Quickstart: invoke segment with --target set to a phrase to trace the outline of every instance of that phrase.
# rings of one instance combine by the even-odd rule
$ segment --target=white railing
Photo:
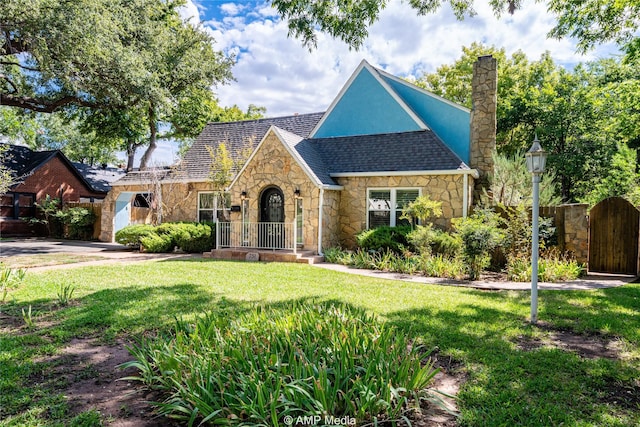
[[[287,249],[296,252],[297,228],[294,223],[282,223],[266,222],[252,223],[230,222],[216,222],[216,248],[244,248],[267,249]]]

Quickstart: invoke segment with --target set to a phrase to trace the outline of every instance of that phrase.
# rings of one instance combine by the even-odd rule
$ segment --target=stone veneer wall
[[[355,247],[355,235],[366,228],[367,214],[367,188],[420,188],[423,195],[429,195],[432,200],[441,201],[443,214],[435,223],[444,227],[449,227],[451,218],[463,217],[463,193],[464,179],[462,175],[422,175],[418,176],[361,177],[343,177],[336,180],[345,187],[341,194],[339,213],[339,223],[341,227],[339,237],[341,245],[348,248]],[[469,176],[469,185],[473,185],[473,178]]]
[[[294,191],[299,188],[303,204],[303,242],[304,248],[313,250],[317,248],[317,228],[320,191],[273,133],[270,133],[243,172],[238,178],[231,189],[232,205],[241,205],[241,193],[245,191],[249,200],[249,222],[256,222],[260,221],[259,210],[260,197],[263,190],[271,186],[277,186],[282,190],[284,197],[285,222],[293,222],[295,217]],[[241,213],[235,213],[231,220],[237,221],[241,220]],[[325,190],[325,196],[329,193]]]
[[[476,201],[482,193],[482,187],[488,187],[489,175],[493,174],[494,166],[492,155],[496,148],[497,104],[497,60],[491,56],[481,56],[473,66],[472,91],[472,107],[470,123],[470,167],[478,170],[480,176],[476,183],[474,198]]]
[[[204,191],[212,191],[211,184],[206,182],[192,183],[166,183],[161,186],[162,191],[163,209],[163,222],[176,221],[197,221],[197,213],[198,193]],[[136,184],[134,185],[114,185],[103,202],[101,224],[101,232],[99,240],[109,242],[113,240],[113,223],[115,212],[115,203],[119,195],[124,192],[131,192],[138,193],[153,192],[149,185]]]
[[[589,227],[588,204],[567,204],[554,207],[544,207],[540,209],[540,215],[544,217],[550,217],[554,218],[554,224],[556,228],[558,236],[558,245],[561,250],[569,252],[575,256],[576,260],[582,263],[588,263],[589,235]]]
[[[323,250],[332,247],[336,247],[340,245],[340,235],[341,231],[340,226],[340,205],[341,197],[344,197],[343,191],[331,190],[324,190],[323,227],[322,244]]]

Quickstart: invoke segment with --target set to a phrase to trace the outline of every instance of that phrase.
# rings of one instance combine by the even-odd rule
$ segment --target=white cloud
[[[415,76],[422,72],[433,72],[439,65],[451,63],[461,55],[461,48],[475,42],[504,47],[509,55],[520,48],[532,59],[537,59],[547,49],[558,63],[569,64],[605,56],[614,50],[610,45],[583,57],[575,53],[575,44],[570,40],[547,39],[546,35],[553,25],[554,20],[542,3],[528,2],[515,14],[496,19],[486,2],[478,2],[476,16],[459,22],[448,7],[443,7],[438,13],[420,17],[406,3],[392,0],[382,13],[378,22],[371,26],[369,35],[360,51],[350,51],[346,45],[321,33],[318,38],[318,47],[310,52],[298,40],[287,37],[288,30],[286,22],[277,21],[275,10],[263,4],[243,3],[245,7],[255,7],[240,14],[238,7],[226,2],[222,7],[223,19],[204,23],[211,29],[216,41],[216,49],[237,53],[237,63],[232,71],[238,81],[216,89],[222,105],[237,105],[244,109],[250,104],[266,106],[268,116],[321,111],[327,108],[362,59],[402,77]]]
[[[200,23],[200,13],[197,5],[191,0],[187,0],[185,4],[177,9],[178,12],[181,18],[186,21],[191,20],[191,22],[195,24]]]

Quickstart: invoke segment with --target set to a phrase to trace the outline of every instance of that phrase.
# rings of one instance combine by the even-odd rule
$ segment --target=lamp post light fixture
[[[533,190],[532,215],[532,253],[531,264],[532,268],[531,279],[531,324],[537,323],[538,289],[537,290],[538,280],[539,232],[539,184],[541,180],[541,176],[545,169],[547,154],[542,148],[536,134],[532,145],[530,149],[526,154],[526,162],[528,171],[532,174]]]

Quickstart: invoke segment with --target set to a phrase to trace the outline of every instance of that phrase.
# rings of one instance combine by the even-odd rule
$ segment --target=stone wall
[[[241,192],[246,192],[249,203],[249,222],[260,222],[259,202],[262,192],[267,188],[275,186],[279,187],[284,196],[284,204],[285,222],[293,222],[295,217],[295,206],[294,191],[299,188],[303,206],[303,247],[312,250],[317,249],[319,199],[320,191],[305,172],[291,156],[275,134],[270,132],[243,172],[238,178],[231,189],[232,205],[241,205]],[[241,221],[241,213],[235,213],[231,220]]]
[[[340,246],[340,235],[341,231],[340,226],[340,205],[341,197],[344,197],[343,191],[329,190],[324,190],[323,200],[324,198],[323,219],[323,226],[322,245],[323,249]]]
[[[554,207],[544,207],[540,209],[540,216],[553,218],[558,237],[558,245],[560,250],[568,252],[575,256],[576,260],[582,263],[588,263],[589,235],[589,227],[588,204],[567,204]]]
[[[494,167],[492,155],[496,148],[497,104],[497,60],[491,56],[482,56],[474,63],[472,83],[472,107],[470,123],[470,167],[478,170],[480,176],[476,183],[474,199],[478,200],[479,195],[482,194],[482,188],[487,188],[489,176],[493,173]]]
[[[339,211],[339,221],[340,227],[339,242],[343,247],[351,248],[355,247],[355,235],[366,228],[367,214],[367,188],[420,188],[423,195],[428,195],[433,200],[442,202],[442,217],[433,222],[448,229],[452,218],[463,216],[463,192],[464,180],[463,175],[420,175],[418,176],[363,177],[346,177],[337,179],[344,188],[341,193]],[[469,177],[469,184],[473,185],[473,178]]]
[[[197,221],[197,214],[198,192],[212,191],[211,183],[205,182],[187,183],[179,182],[161,184],[162,193],[163,215],[162,222],[179,221]],[[103,202],[102,209],[101,229],[100,240],[109,242],[113,240],[113,224],[115,212],[115,203],[119,195],[126,192],[137,193],[153,193],[153,187],[149,184],[134,184],[130,185],[119,185],[113,186]],[[136,215],[133,222],[156,223],[155,215],[151,215],[147,213],[144,218]]]

